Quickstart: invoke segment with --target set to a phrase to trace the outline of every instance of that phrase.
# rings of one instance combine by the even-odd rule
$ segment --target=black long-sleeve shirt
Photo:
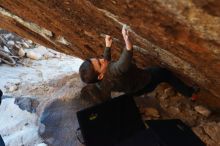
[[[93,102],[101,102],[111,98],[111,92],[114,91],[122,92],[127,93],[134,93],[144,88],[144,87],[150,80],[150,74],[145,70],[139,68],[134,64],[132,62],[132,58],[133,54],[132,50],[129,51],[124,48],[124,49],[118,61],[111,61],[111,48],[106,47],[103,55],[106,60],[110,61],[108,65],[107,70],[102,80],[94,84],[89,84],[84,87],[81,91],[81,97],[87,100],[89,100]]]
[[[129,50],[124,49],[118,61],[111,61],[111,52],[111,48],[105,48],[104,55],[103,55],[106,60],[110,61],[108,65],[107,70],[105,74],[103,79],[99,82],[94,85],[99,89],[99,94],[94,96],[98,96],[96,97],[102,99],[107,99],[111,97],[111,91],[115,91],[129,93],[134,93],[141,89],[149,82],[150,78],[150,77],[149,73],[145,70],[139,68],[134,64],[132,62],[132,58],[133,54],[132,50],[128,51]],[[105,96],[106,97],[101,97],[101,96]]]

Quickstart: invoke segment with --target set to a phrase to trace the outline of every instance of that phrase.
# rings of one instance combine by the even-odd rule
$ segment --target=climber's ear
[[[102,73],[98,75],[98,80],[102,80],[104,76],[104,74]]]

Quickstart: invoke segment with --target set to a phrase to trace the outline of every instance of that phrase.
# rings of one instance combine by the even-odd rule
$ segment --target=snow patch
[[[38,126],[36,125],[37,121],[37,116],[36,114],[32,114],[26,111],[22,111],[18,106],[14,104],[14,98],[7,98],[9,99],[4,99],[1,106],[0,107],[1,118],[0,119],[0,132],[4,141],[6,145],[15,146],[21,146],[22,144],[26,146],[32,145],[34,144],[41,143],[42,141],[39,136],[37,130],[38,132]]]
[[[44,47],[42,46],[36,46],[36,48],[30,49],[26,49],[41,54],[42,58],[38,60],[32,60],[28,58],[24,59],[24,65],[20,65],[13,67],[3,64],[0,65],[0,89],[3,91],[4,95],[13,95],[14,90],[19,89],[19,86],[29,85],[32,84],[46,82],[48,81],[77,73],[82,62],[81,59],[66,55]],[[0,109],[1,116],[0,121],[0,133],[6,145],[7,146],[22,146],[20,145],[29,146],[47,146],[46,144],[42,143],[43,141],[38,134],[39,125],[38,125],[38,115],[21,110],[16,104],[14,104],[15,98],[5,98],[2,102]]]
[[[29,59],[30,60],[26,59],[29,65],[24,66],[18,65],[20,66],[13,67],[3,64],[0,67],[0,90],[1,88],[4,93],[6,91],[5,86],[14,84],[23,85],[29,83],[36,83],[46,81],[59,77],[59,76],[70,75],[78,72],[80,66],[83,61],[83,60],[57,52],[56,52],[59,56],[59,57],[37,60],[33,61]],[[30,49],[41,54],[45,53],[45,48],[41,47],[38,48],[32,49]],[[53,52],[55,51],[51,50],[49,50]]]

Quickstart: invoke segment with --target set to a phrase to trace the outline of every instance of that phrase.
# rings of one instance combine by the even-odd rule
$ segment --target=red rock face
[[[0,2],[0,27],[17,33],[20,35],[38,42],[42,44],[68,54],[77,56],[83,58],[98,56],[102,54],[104,46],[103,35],[108,33],[114,37],[113,58],[117,59],[124,45],[120,32],[123,24],[129,25],[134,46],[134,59],[139,66],[143,67],[157,64],[169,68],[184,78],[189,83],[198,84],[206,93],[204,99],[216,106],[220,107],[220,73],[220,3],[216,0],[194,0],[190,1],[162,0],[113,0],[109,1],[103,0],[52,0],[48,1],[44,0],[33,1],[17,0],[9,0]]]

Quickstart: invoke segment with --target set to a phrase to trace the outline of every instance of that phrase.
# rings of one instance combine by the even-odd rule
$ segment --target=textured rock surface
[[[0,27],[17,33],[25,37],[65,53],[77,56],[83,58],[101,55],[104,47],[103,38],[103,34],[110,34],[114,36],[116,41],[113,48],[113,59],[119,56],[123,43],[120,33],[122,24],[129,24],[131,33],[135,46],[134,58],[139,66],[146,66],[156,64],[169,68],[179,74],[190,83],[198,83],[205,92],[205,101],[219,108],[220,88],[220,80],[219,76],[220,72],[220,24],[220,2],[216,0],[192,0],[188,1],[176,0],[141,0],[137,1],[133,0],[112,0],[108,1],[100,0],[52,0],[48,1],[44,0],[35,1],[15,0],[9,0],[5,1],[1,0],[0,7]]]
[[[78,74],[73,74],[73,75],[51,80],[51,81],[39,83],[21,85],[17,91],[16,90],[14,94],[19,96],[24,95],[28,95],[28,97],[37,97],[39,104],[36,110],[38,117],[38,121],[37,123],[40,127],[38,131],[42,138],[43,142],[49,145],[81,146],[76,137],[75,131],[79,127],[76,118],[76,112],[81,109],[87,107],[87,103],[78,98],[80,91],[83,86]],[[180,119],[189,126],[193,128],[197,135],[209,146],[218,146],[219,142],[220,114],[213,112],[209,117],[199,114],[195,109],[196,106],[201,105],[197,102],[192,102],[190,99],[180,95],[179,93],[167,94],[171,87],[166,84],[161,84],[151,93],[140,97],[136,97],[135,100],[142,113],[143,119]],[[166,94],[167,98],[163,98],[164,94]]]
[[[76,129],[79,128],[78,122],[76,116],[76,112],[80,110],[83,106],[80,106],[80,101],[77,101],[77,99],[69,100],[63,100],[59,99],[54,101],[51,104],[45,108],[40,120],[41,120],[41,125],[39,131],[39,133],[46,143],[50,145],[57,146],[63,145],[68,146],[79,146],[80,144],[77,139],[76,134]]]
[[[39,101],[38,101],[35,99],[34,99],[27,97],[20,97],[16,98],[14,103],[18,105],[20,109],[28,111],[28,112],[35,113],[36,111],[37,106],[39,105]]]
[[[4,92],[2,104],[0,107],[1,118],[0,123],[0,128],[1,134],[7,145],[13,146],[30,145],[35,145],[42,146],[49,145],[58,146],[62,145],[69,146],[82,146],[77,139],[75,131],[79,126],[76,117],[76,112],[81,109],[87,107],[89,102],[84,101],[83,98],[79,98],[80,91],[84,85],[81,81],[78,74],[72,74],[72,72],[77,70],[81,62],[71,60],[71,58],[64,56],[56,52],[59,58],[50,58],[49,56],[40,60],[35,60],[31,61],[28,58],[23,61],[25,66],[10,67],[2,64],[0,67],[0,77],[1,82],[0,87]],[[196,134],[209,146],[218,146],[220,143],[219,135],[220,129],[220,114],[207,108],[207,104],[203,105],[198,102],[194,102],[178,93],[170,86],[166,83],[162,83],[151,93],[143,95],[139,97],[134,97],[144,120],[149,119],[169,119],[178,118],[191,127],[192,127]],[[40,45],[37,52],[44,55],[48,50]],[[112,92],[112,97],[118,96],[124,93]],[[68,69],[73,63],[77,68],[70,70]],[[25,67],[30,67],[31,71],[24,70]],[[63,67],[69,70],[64,71],[63,72]],[[31,114],[26,111],[33,112],[37,112]],[[53,63],[49,61],[56,59]],[[69,60],[63,64],[62,62],[66,60]],[[10,87],[17,90],[10,90]],[[96,102],[98,98],[94,98]],[[5,34],[5,37],[10,35]],[[47,61],[42,63],[43,60]],[[48,70],[44,68],[50,68]]]
[[[219,135],[220,131],[220,123],[212,122],[208,122],[210,123],[205,123],[193,128],[193,131],[209,146],[211,146],[220,145],[219,139],[220,137]]]
[[[177,93],[171,95],[166,98],[163,98],[164,94],[166,94],[168,88],[170,91],[170,87],[165,84],[160,84],[152,93],[145,95],[140,98],[141,97],[136,97],[136,101],[141,113],[142,113],[142,118],[145,119],[180,119],[186,124],[192,128],[192,129],[201,140],[208,146],[219,146],[219,139],[220,117],[219,113],[211,113],[208,118],[205,114],[203,114],[199,113],[196,109],[195,107],[203,107],[203,110],[204,106],[197,103],[198,102],[193,102],[187,98]],[[153,113],[152,112],[145,110],[146,111],[142,110],[147,108],[155,109],[159,112],[160,116],[161,117],[149,117],[149,115]],[[208,112],[209,109],[205,108]]]

